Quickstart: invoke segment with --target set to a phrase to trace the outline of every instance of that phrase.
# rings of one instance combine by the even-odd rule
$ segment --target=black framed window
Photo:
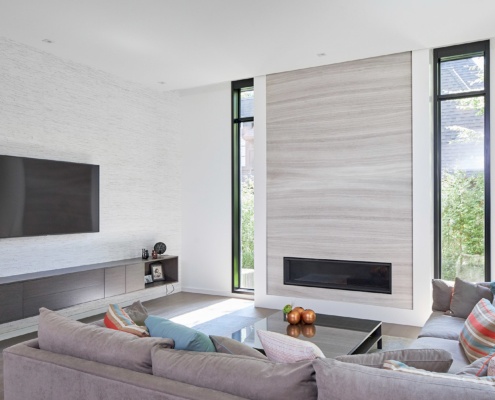
[[[434,114],[435,156],[435,277],[450,280],[457,277],[470,281],[490,281],[490,140],[489,41],[479,42],[442,48],[434,50]]]
[[[239,81],[232,82],[232,255],[233,277],[233,291],[254,292],[254,79],[247,79]]]

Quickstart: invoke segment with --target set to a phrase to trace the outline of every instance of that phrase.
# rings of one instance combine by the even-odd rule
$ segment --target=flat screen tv
[[[99,232],[99,166],[95,165],[56,161],[0,155],[0,238],[93,232]]]

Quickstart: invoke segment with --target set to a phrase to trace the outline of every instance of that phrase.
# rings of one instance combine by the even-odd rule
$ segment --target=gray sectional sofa
[[[454,282],[445,281],[436,278],[432,281],[433,291],[432,313],[415,341],[409,348],[414,349],[443,349],[452,354],[453,362],[448,372],[454,374],[477,371],[486,360],[482,359],[471,365],[459,341],[459,335],[464,326],[465,322],[471,311],[481,298],[485,298],[493,302],[493,295],[490,289],[490,282],[469,283],[458,279]]]
[[[5,400],[108,400],[137,399],[160,400],[164,399],[213,400],[255,399],[260,400],[294,399],[317,400],[386,400],[390,399],[417,400],[432,398],[439,400],[494,400],[495,387],[470,380],[446,379],[440,375],[426,376],[381,369],[385,359],[396,359],[417,368],[445,372],[451,367],[452,357],[448,352],[429,348],[340,357],[336,359],[319,359],[286,364],[273,362],[227,337],[223,343],[215,343],[216,353],[193,352],[171,349],[170,340],[158,338],[138,338],[129,334],[94,325],[86,325],[49,312],[40,316],[38,339],[21,343],[4,350],[4,378]],[[434,330],[444,323],[454,332],[461,322],[434,313],[423,331]],[[430,337],[424,336],[434,347],[438,343]],[[417,342],[426,347],[422,336]],[[453,339],[435,338],[444,341]]]

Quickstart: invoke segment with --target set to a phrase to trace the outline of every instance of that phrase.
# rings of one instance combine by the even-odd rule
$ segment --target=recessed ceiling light
[[[326,53],[317,53],[318,58],[319,57],[323,57],[326,56]]]
[[[42,42],[51,44],[54,42],[52,40],[48,39],[43,39]]]

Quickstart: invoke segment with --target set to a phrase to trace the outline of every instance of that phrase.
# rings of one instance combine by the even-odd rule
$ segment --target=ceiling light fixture
[[[158,84],[159,84],[163,85],[167,83],[163,81],[159,81]]]
[[[54,43],[53,42],[53,41],[49,39],[43,39],[42,42],[50,44]]]

